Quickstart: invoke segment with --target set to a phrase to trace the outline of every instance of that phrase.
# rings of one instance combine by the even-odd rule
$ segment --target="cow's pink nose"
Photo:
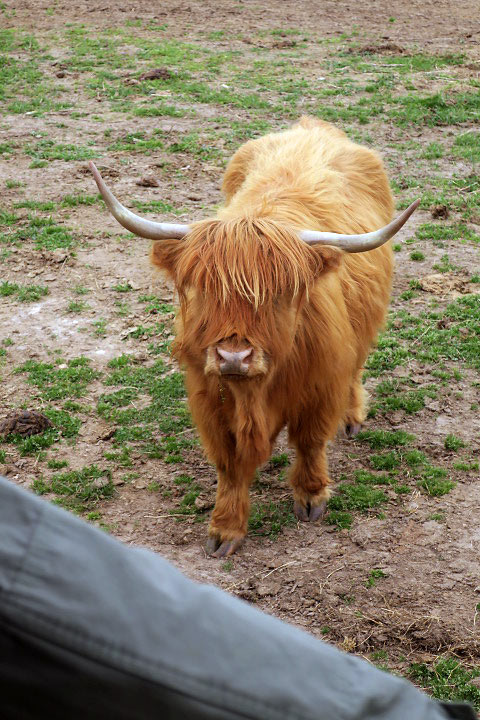
[[[227,351],[221,348],[217,347],[216,350],[219,363],[219,368],[222,375],[244,375],[248,373],[249,365],[249,361],[253,352],[253,348],[249,348],[241,351],[235,352]]]

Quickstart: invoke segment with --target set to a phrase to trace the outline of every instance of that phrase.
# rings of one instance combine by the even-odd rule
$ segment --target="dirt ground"
[[[16,445],[5,442],[4,475],[24,486],[53,475],[46,461],[66,459],[72,471],[94,463],[110,470],[115,490],[111,498],[98,501],[90,518],[128,544],[140,544],[161,553],[192,578],[217,585],[337,646],[406,673],[412,661],[429,663],[443,655],[459,658],[468,668],[480,666],[480,475],[477,464],[480,445],[478,370],[464,362],[459,382],[447,381],[418,411],[384,410],[367,420],[367,429],[403,430],[415,436],[415,446],[435,464],[446,468],[455,487],[442,496],[429,495],[414,483],[405,495],[389,492],[384,511],[355,512],[351,529],[337,529],[334,525],[285,523],[278,532],[251,532],[241,550],[228,562],[210,559],[204,549],[208,517],[215,496],[215,475],[188,425],[182,432],[188,440],[177,463],[151,457],[131,442],[128,463],[105,457],[116,450],[113,422],[96,410],[100,398],[114,389],[106,384],[108,363],[126,352],[148,367],[157,359],[150,350],[152,334],[137,332],[137,327],[156,327],[157,315],[146,316],[144,295],[155,295],[165,306],[163,339],[170,340],[174,289],[150,269],[147,242],[125,235],[99,203],[64,206],[61,199],[70,194],[96,195],[85,160],[54,158],[37,168],[24,148],[47,137],[60,144],[78,146],[94,142],[99,164],[119,199],[166,202],[165,220],[189,221],[205,217],[221,202],[220,181],[225,161],[241,140],[225,140],[222,123],[254,122],[255,112],[230,105],[198,104],[190,115],[186,99],[179,99],[185,116],[135,116],[114,106],[105,94],[89,92],[85,73],[69,64],[69,28],[83,24],[89,39],[119,26],[154,40],[158,36],[220,52],[238,52],[239,64],[270,56],[273,64],[305,33],[300,58],[291,56],[308,82],[324,83],[332,38],[344,54],[352,43],[374,46],[387,65],[390,53],[465,53],[466,62],[440,76],[427,72],[417,76],[416,92],[434,91],[436,84],[480,82],[480,27],[477,1],[421,0],[392,3],[370,0],[364,3],[290,1],[116,2],[97,0],[75,3],[14,1],[0,19],[2,28],[32,33],[49,53],[39,63],[49,82],[63,87],[60,97],[71,105],[46,112],[4,113],[0,141],[14,148],[0,157],[1,210],[13,212],[25,223],[32,209],[17,207],[24,199],[56,205],[51,218],[76,238],[76,248],[38,249],[30,235],[2,256],[3,282],[46,286],[49,293],[34,303],[21,303],[13,294],[0,298],[0,342],[8,339],[1,372],[3,391],[2,415],[17,407],[62,409],[64,400],[47,401],[40,386],[32,386],[18,367],[27,361],[66,364],[71,358],[86,357],[99,375],[90,381],[75,413],[82,423],[75,441],[63,438],[44,454],[22,454]],[[431,208],[423,206],[400,235],[392,307],[396,317],[404,308],[417,315],[435,303],[439,312],[461,296],[474,297],[478,286],[468,280],[480,267],[477,242],[418,245],[427,257],[421,265],[410,258],[405,243],[422,224],[434,222]],[[415,175],[410,149],[454,140],[455,134],[474,126],[474,119],[457,126],[398,125],[377,115],[356,129],[370,134],[371,144],[385,156],[398,201],[412,195],[400,178]],[[156,130],[177,142],[187,133],[210,132],[211,156],[186,151],[168,155],[162,148],[144,152],[111,148],[111,143],[139,130],[152,139]],[[330,473],[336,482],[360,469],[371,469],[372,450],[364,443],[348,441],[340,434],[329,450]],[[373,399],[379,381],[411,378],[416,388],[429,387],[436,364],[415,359],[415,339],[407,362],[366,381]],[[288,504],[291,495],[281,469],[269,462],[251,491],[252,501]],[[176,479],[187,474],[201,488],[196,502],[203,514],[171,514],[182,498]],[[454,269],[442,275],[439,283],[404,300],[413,280],[432,276],[446,251]],[[446,178],[476,172],[469,160],[439,157],[434,171]],[[137,64],[132,50],[133,65],[112,70],[127,83],[148,65]],[[88,288],[82,312],[68,312],[76,288]],[[461,438],[465,446],[454,457],[444,442],[449,435]],[[276,115],[270,118],[272,127],[287,127],[295,117]],[[480,234],[480,212],[465,221],[470,232]],[[131,402],[137,410],[149,404],[148,397],[142,395]],[[282,434],[275,454],[291,453]],[[159,354],[171,372],[177,369],[165,350]],[[453,373],[460,364],[448,359],[440,367]],[[459,460],[471,465],[469,472],[453,467]],[[451,208],[449,221],[461,219],[455,206]],[[215,87],[230,84],[219,72]],[[148,23],[165,26],[167,30],[147,30]],[[428,179],[429,165],[423,164],[419,172]],[[23,50],[12,50],[13,57],[21,59]],[[295,27],[300,36],[281,31]],[[153,187],[142,180],[154,177]]]

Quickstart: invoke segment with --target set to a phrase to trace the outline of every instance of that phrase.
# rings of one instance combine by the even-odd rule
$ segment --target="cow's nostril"
[[[243,363],[252,353],[253,349],[251,348],[236,352],[230,352],[218,347],[216,347],[217,353],[221,360],[231,363],[232,362]]]

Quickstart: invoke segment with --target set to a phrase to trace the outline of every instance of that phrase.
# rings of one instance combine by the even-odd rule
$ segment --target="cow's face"
[[[256,308],[245,299],[237,298],[226,304],[218,303],[214,298],[206,296],[193,287],[188,294],[184,306],[183,343],[187,352],[196,353],[204,364],[204,370],[207,375],[214,375],[233,381],[265,377],[277,366],[283,363],[291,350],[300,316],[299,309],[303,301],[303,297],[278,296]]]
[[[169,271],[174,280],[180,295],[182,328],[174,349],[180,360],[203,367],[205,374],[217,376],[233,382],[265,378],[285,362],[291,352],[304,303],[308,301],[308,292],[316,278],[323,272],[338,266],[341,252],[325,246],[309,247],[300,241],[297,236],[271,222],[242,220],[230,223],[215,221],[196,225],[186,240],[173,240],[155,244],[152,253],[153,263]]]

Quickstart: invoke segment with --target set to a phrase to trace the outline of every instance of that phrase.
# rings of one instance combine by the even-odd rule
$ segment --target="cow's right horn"
[[[136,235],[147,239],[158,240],[170,238],[176,238],[180,239],[190,232],[190,226],[181,224],[159,223],[144,219],[130,211],[117,200],[105,183],[93,162],[89,162],[89,166],[97,184],[99,190],[108,208],[117,221],[125,228]]]
[[[381,246],[395,235],[403,226],[420,204],[420,200],[416,200],[397,218],[387,225],[375,231],[361,234],[349,235],[327,232],[321,232],[305,230],[300,233],[300,238],[310,245],[320,244],[338,247],[347,252],[353,253],[362,252],[374,249]]]

